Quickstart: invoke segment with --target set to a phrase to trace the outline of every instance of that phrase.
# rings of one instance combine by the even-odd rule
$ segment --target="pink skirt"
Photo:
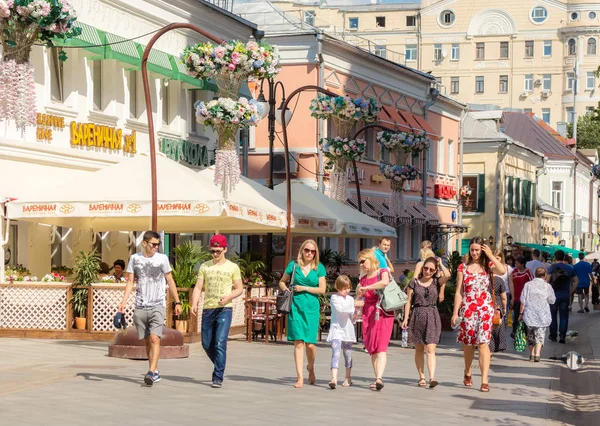
[[[381,310],[379,310],[379,320],[375,319],[376,305],[366,302],[363,308],[362,323],[362,329],[364,345],[369,354],[374,354],[382,352],[387,352],[393,329],[394,323],[394,315],[387,315]]]

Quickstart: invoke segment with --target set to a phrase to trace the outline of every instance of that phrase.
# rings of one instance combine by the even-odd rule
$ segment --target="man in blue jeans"
[[[569,311],[571,287],[577,283],[577,278],[572,266],[565,263],[565,253],[561,250],[557,250],[554,255],[556,263],[551,266],[548,271],[548,280],[555,292],[556,300],[554,304],[550,306],[552,321],[550,326],[549,339],[555,342],[557,341],[557,330],[559,337],[559,343],[564,344],[568,327]],[[558,321],[558,314],[560,317],[560,324]]]
[[[243,288],[240,270],[236,264],[225,258],[228,244],[225,236],[218,234],[210,238],[209,249],[212,259],[202,264],[200,268],[197,281],[192,296],[191,308],[193,314],[197,315],[200,293],[205,290],[201,327],[202,346],[214,366],[212,377],[212,388],[218,388],[222,386],[226,361],[227,340],[232,319],[232,300],[242,294]]]

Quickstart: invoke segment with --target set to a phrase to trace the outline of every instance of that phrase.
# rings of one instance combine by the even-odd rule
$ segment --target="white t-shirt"
[[[536,259],[535,259],[526,263],[526,268],[530,270],[533,276],[535,277],[535,273],[537,268],[542,267],[547,270],[547,268],[546,264]]]
[[[355,301],[354,298],[348,295],[344,297],[337,294],[331,295],[331,315],[330,328],[327,340],[329,343],[333,340],[340,340],[346,342],[356,342],[356,338],[353,320],[353,316],[355,309],[354,305]]]
[[[513,269],[514,268],[509,265],[505,265],[506,267],[506,272],[502,275],[498,276],[503,280],[505,291],[509,296],[510,294],[509,281],[509,277],[512,273]]]
[[[156,253],[151,257],[146,257],[141,253],[136,253],[130,257],[126,272],[133,273],[136,280],[136,308],[146,308],[158,306],[166,306],[166,283],[165,274],[172,272],[168,257],[161,253]]]

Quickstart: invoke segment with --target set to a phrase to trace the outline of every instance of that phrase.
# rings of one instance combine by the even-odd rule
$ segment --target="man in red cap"
[[[238,265],[225,258],[228,244],[225,236],[218,234],[210,238],[209,249],[213,259],[203,263],[200,268],[196,285],[193,292],[191,306],[193,315],[197,315],[200,293],[205,290],[201,329],[202,345],[206,353],[214,365],[212,380],[212,388],[218,388],[222,386],[226,361],[227,340],[232,319],[232,300],[242,294],[243,288],[240,270]]]

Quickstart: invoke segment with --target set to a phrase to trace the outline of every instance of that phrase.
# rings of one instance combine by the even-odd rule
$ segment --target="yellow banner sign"
[[[103,148],[111,150],[122,150],[127,153],[135,154],[137,152],[136,145],[136,131],[132,131],[131,135],[123,135],[122,129],[91,123],[78,123],[74,121],[70,123],[71,133],[71,145]]]

